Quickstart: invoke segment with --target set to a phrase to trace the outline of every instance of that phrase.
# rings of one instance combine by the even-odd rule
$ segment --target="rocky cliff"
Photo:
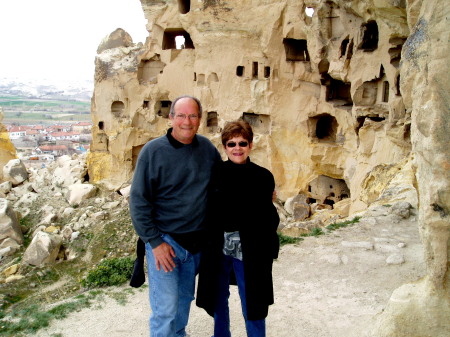
[[[237,2],[225,1],[141,0],[149,35],[144,45],[136,45],[125,31],[118,29],[103,40],[97,51],[94,95],[92,100],[93,142],[88,164],[90,181],[116,190],[130,182],[139,151],[146,142],[163,134],[169,125],[168,110],[173,99],[182,94],[194,95],[203,102],[205,114],[199,131],[219,146],[221,129],[226,121],[242,118],[252,123],[256,136],[252,160],[270,169],[276,177],[278,197],[285,202],[298,197],[292,208],[302,220],[319,208],[333,208],[342,216],[364,210],[370,205],[405,198],[415,207],[420,207],[420,226],[429,269],[427,280],[393,297],[392,311],[386,314],[379,333],[387,336],[426,335],[440,323],[430,324],[431,317],[439,322],[450,312],[448,288],[449,224],[449,153],[448,144],[449,106],[448,7],[443,0],[423,1],[372,0],[358,1],[305,1],[245,0]]]

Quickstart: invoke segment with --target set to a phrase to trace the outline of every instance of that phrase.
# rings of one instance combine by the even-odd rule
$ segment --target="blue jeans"
[[[214,337],[231,337],[230,328],[230,323],[228,299],[230,295],[229,288],[230,275],[232,268],[235,274],[241,301],[242,311],[245,321],[246,329],[248,337],[266,337],[265,320],[248,320],[247,315],[246,298],[244,272],[244,266],[243,262],[235,258],[224,255],[221,262],[221,270],[219,278],[219,288],[214,317]]]
[[[163,234],[162,236],[163,240],[173,247],[176,256],[174,259],[176,266],[172,272],[165,272],[162,268],[158,271],[156,267],[152,249],[149,243],[146,243],[146,253],[148,268],[149,292],[150,304],[152,311],[150,318],[150,337],[165,337],[186,336],[185,328],[186,328],[188,321],[191,302],[194,300],[195,284],[195,279],[198,269],[200,258],[200,253],[193,255],[183,248],[169,235]]]

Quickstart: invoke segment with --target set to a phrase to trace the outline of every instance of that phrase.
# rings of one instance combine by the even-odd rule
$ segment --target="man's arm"
[[[130,213],[133,225],[136,232],[143,242],[151,244],[157,270],[162,267],[165,272],[172,271],[175,266],[173,259],[175,255],[173,248],[162,240],[161,234],[153,220],[153,214],[152,191],[153,193],[152,183],[154,180],[152,176],[152,171],[145,157],[139,157],[134,174],[130,192]]]

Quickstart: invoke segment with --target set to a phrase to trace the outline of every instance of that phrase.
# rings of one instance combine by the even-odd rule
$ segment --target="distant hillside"
[[[5,78],[0,78],[0,95],[9,95],[42,99],[65,100],[72,100],[89,102],[91,98],[93,90],[93,81],[59,81],[42,79],[44,80],[29,80]]]
[[[44,80],[40,81],[34,80],[25,81],[23,80],[2,78],[0,81],[0,106],[3,110],[4,119],[3,123],[12,123],[23,124],[39,122],[42,123],[58,121],[90,121],[90,103],[93,87],[92,83],[87,82],[61,82],[57,83]]]

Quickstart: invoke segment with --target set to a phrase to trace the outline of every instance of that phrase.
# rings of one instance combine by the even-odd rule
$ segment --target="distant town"
[[[91,133],[92,123],[81,121],[79,122],[49,125],[34,124],[36,125],[17,125],[4,123],[10,139],[16,149],[18,157],[28,164],[35,161],[45,166],[45,161],[53,161],[57,157],[64,155],[71,155],[77,153],[85,153],[89,148],[92,138]]]

